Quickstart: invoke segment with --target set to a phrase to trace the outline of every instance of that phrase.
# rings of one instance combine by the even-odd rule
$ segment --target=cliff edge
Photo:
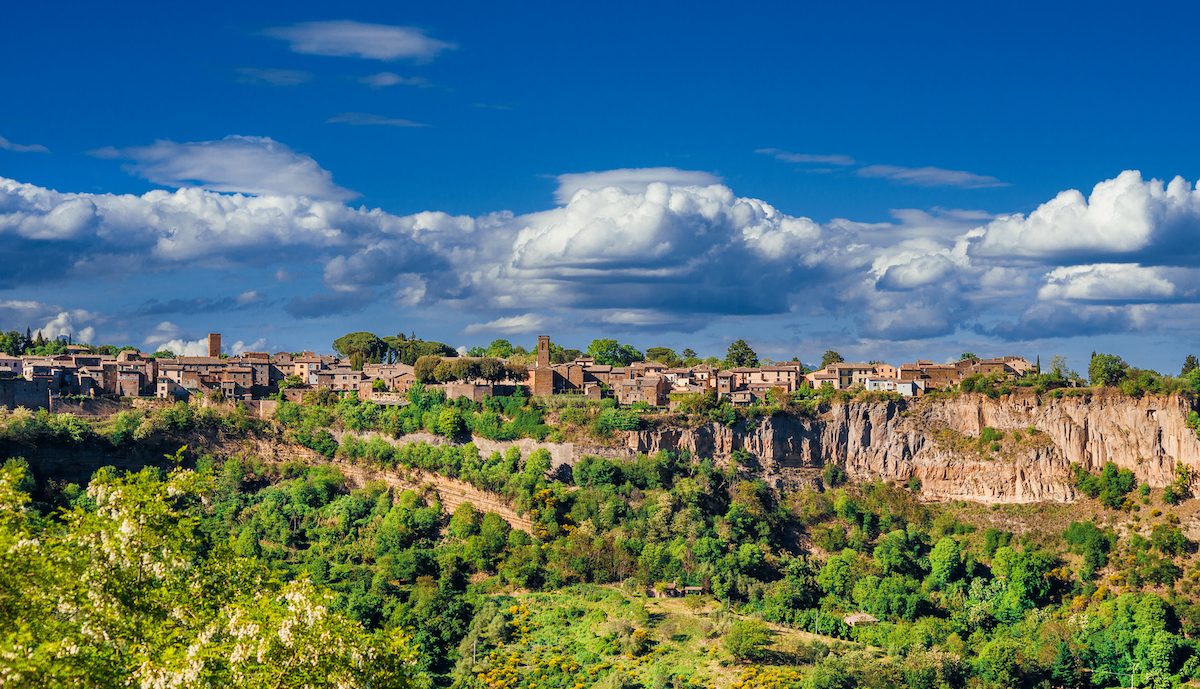
[[[960,499],[981,502],[1072,501],[1076,496],[1070,484],[1070,465],[1075,462],[1092,471],[1099,471],[1108,460],[1133,472],[1139,481],[1160,488],[1173,481],[1178,463],[1200,469],[1200,440],[1186,422],[1193,403],[1179,396],[1130,398],[1112,391],[1062,398],[1041,397],[1030,391],[1021,391],[995,399],[976,393],[895,401],[838,403],[817,418],[769,417],[750,429],[712,424],[689,428],[663,428],[627,434],[627,453],[688,450],[696,455],[728,460],[735,450],[745,450],[759,462],[764,478],[781,488],[814,481],[815,470],[832,463],[842,466],[852,479],[920,480],[924,496],[933,499]],[[614,454],[598,447],[587,454]]]

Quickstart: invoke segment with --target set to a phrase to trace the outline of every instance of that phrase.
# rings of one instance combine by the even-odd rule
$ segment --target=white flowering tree
[[[23,470],[17,467],[0,468],[0,686],[61,687],[410,687],[421,683],[414,673],[414,653],[404,635],[367,631],[344,615],[330,611],[328,594],[306,581],[281,582],[253,560],[236,557],[226,543],[212,543],[197,529],[211,483],[209,476],[175,468],[165,478],[153,468],[122,477],[100,473],[87,490],[95,510],[78,507],[50,520],[28,510],[28,495],[18,489]]]

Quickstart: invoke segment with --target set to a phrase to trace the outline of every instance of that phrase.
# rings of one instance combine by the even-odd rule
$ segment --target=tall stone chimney
[[[221,335],[218,333],[210,333],[208,336],[208,356],[214,358],[219,358],[221,353]]]
[[[551,338],[547,335],[538,336],[537,368],[548,368],[550,365],[550,352],[549,347]]]

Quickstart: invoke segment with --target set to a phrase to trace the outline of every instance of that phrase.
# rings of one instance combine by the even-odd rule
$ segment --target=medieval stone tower
[[[208,357],[219,358],[221,353],[221,335],[218,333],[210,333],[208,336]]]
[[[531,371],[533,394],[540,396],[549,396],[553,394],[554,388],[554,373],[550,363],[550,339],[548,335],[543,335],[538,337],[537,354],[537,366]]]

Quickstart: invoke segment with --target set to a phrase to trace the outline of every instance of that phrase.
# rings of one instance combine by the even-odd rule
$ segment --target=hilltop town
[[[128,349],[112,354],[100,354],[83,345],[66,345],[64,353],[48,356],[0,354],[0,406],[47,409],[53,398],[72,397],[154,398],[188,401],[200,398],[221,401],[273,399],[303,400],[304,395],[320,388],[380,404],[407,404],[407,393],[414,384],[443,389],[447,399],[466,397],[475,402],[489,396],[511,395],[518,389],[535,396],[576,395],[595,400],[612,397],[620,405],[643,404],[652,407],[671,407],[689,395],[710,394],[735,406],[754,405],[804,388],[888,392],[910,397],[952,386],[973,375],[998,375],[1014,379],[1035,371],[1035,365],[1018,356],[981,359],[968,356],[951,364],[920,360],[895,366],[880,362],[858,363],[833,361],[813,371],[796,361],[724,368],[707,362],[689,366],[677,361],[642,360],[614,366],[580,354],[569,361],[552,362],[550,336],[541,335],[531,364],[515,360],[528,357],[448,356],[424,355],[407,364],[401,361],[368,361],[359,356],[252,352],[223,356],[220,334],[209,334],[207,356],[165,356]]]

